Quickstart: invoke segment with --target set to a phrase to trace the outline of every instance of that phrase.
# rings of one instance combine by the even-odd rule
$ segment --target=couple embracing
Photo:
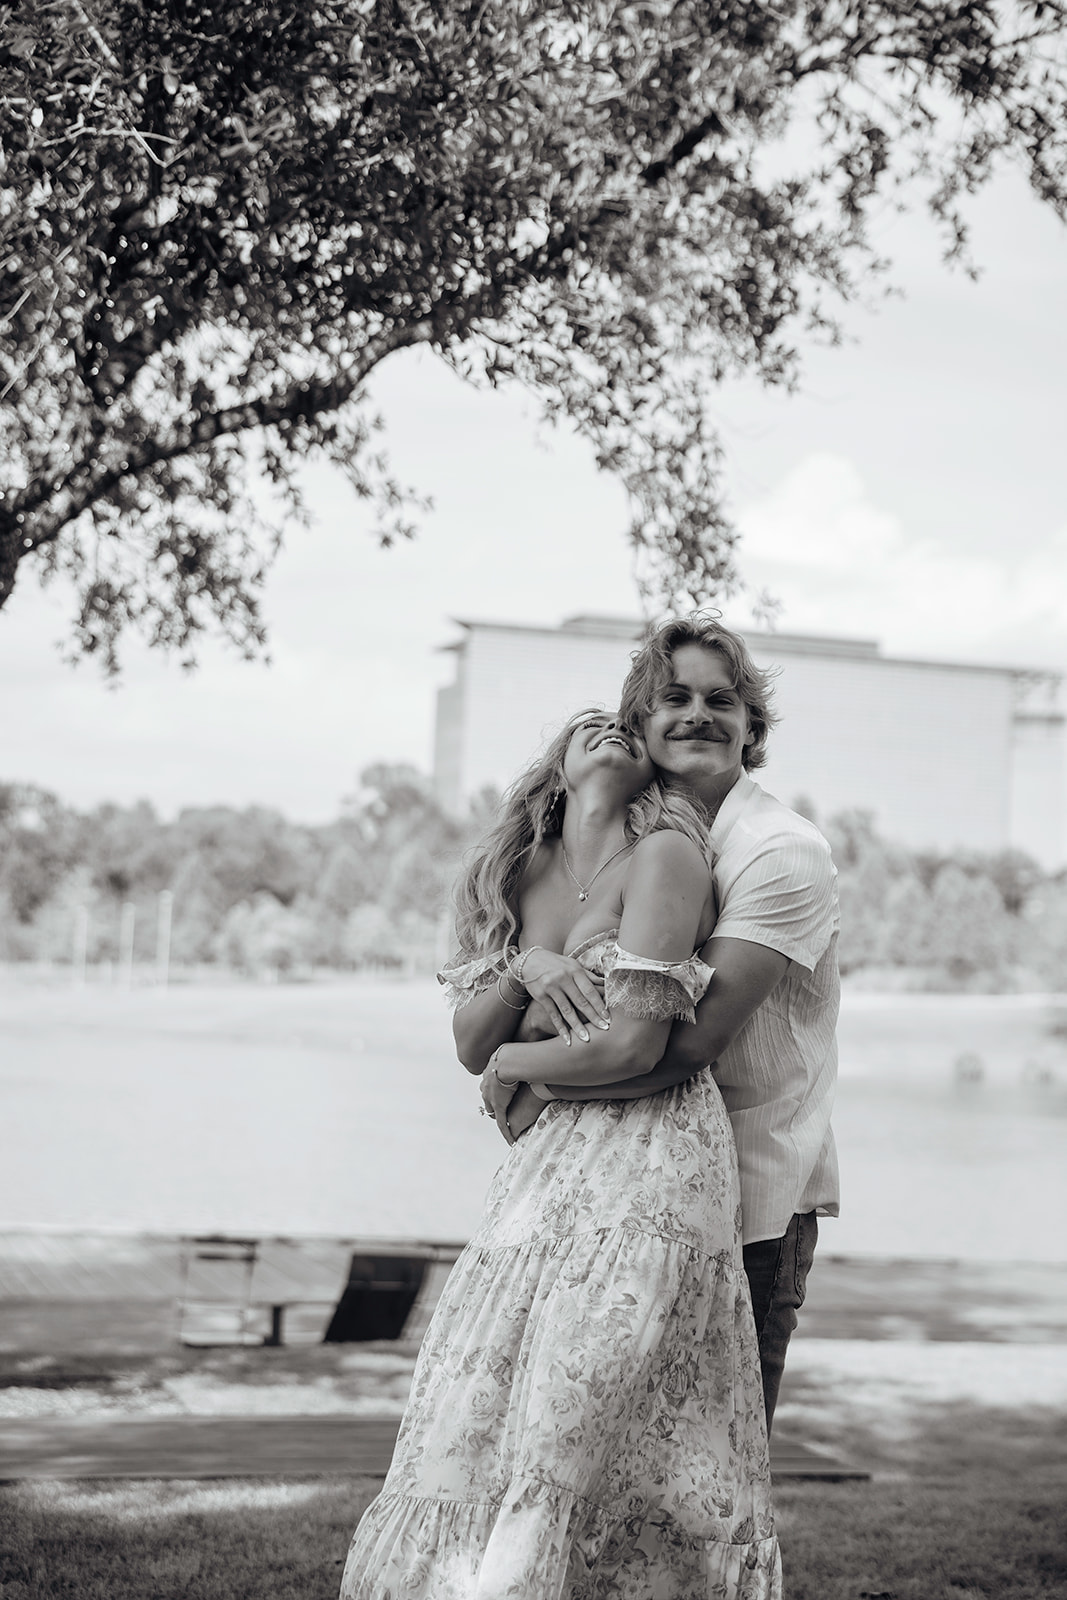
[[[442,974],[455,1006],[456,1046],[511,1147],[492,1185],[480,1225],[451,1274],[423,1344],[390,1473],[355,1534],[342,1585],[343,1600],[779,1600],[781,1585],[766,1440],[816,1238],[816,1212],[837,1212],[836,1165],[829,1121],[835,1074],[837,890],[828,848],[817,829],[761,790],[747,773],[763,763],[771,717],[768,684],[737,634],[700,615],[659,628],[636,655],[616,714],[575,717],[507,795],[498,825],[474,855],[457,888],[459,955]]]

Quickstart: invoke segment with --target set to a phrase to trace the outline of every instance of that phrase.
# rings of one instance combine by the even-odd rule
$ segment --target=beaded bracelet
[[[536,945],[520,952],[513,964],[509,964],[508,971],[510,976],[515,978],[519,983],[523,983],[522,973],[527,959],[534,951],[544,948]]]

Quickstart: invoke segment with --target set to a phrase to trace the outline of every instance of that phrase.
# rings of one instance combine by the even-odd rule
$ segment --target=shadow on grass
[[[784,1482],[777,1489],[787,1600],[1050,1600],[1067,1596],[1067,1443],[1062,1416],[942,1404],[911,1414],[911,1426],[876,1433],[848,1423],[828,1429],[825,1442],[871,1465],[876,1476],[868,1483]],[[334,1600],[351,1531],[379,1485],[376,1479],[333,1478],[289,1481],[25,1483],[0,1489],[0,1588],[6,1600],[258,1600]]]

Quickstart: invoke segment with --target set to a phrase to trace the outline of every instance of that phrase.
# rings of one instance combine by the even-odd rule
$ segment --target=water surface
[[[222,985],[123,990],[110,987],[0,987],[0,1226],[305,1233],[463,1239],[473,1229],[486,1186],[504,1150],[492,1125],[478,1115],[477,1085],[454,1060],[446,1012],[436,983],[357,980],[301,986]],[[845,1198],[843,1217],[823,1226],[823,1247],[850,1254],[1034,1261],[1067,1259],[1063,1220],[1067,1213],[1067,1048],[1047,1033],[1057,1006],[1029,997],[853,996],[846,999],[841,1028],[842,1074],[835,1117]]]

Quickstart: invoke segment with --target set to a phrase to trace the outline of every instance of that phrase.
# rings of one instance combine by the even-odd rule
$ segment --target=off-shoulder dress
[[[491,1186],[480,1225],[454,1267],[422,1345],[391,1470],[353,1537],[340,1600],[779,1600],[781,1591],[756,1340],[741,1256],[738,1177],[730,1124],[712,1075],[705,1071],[676,1088],[634,1101],[554,1102],[509,1151]],[[610,929],[570,952],[604,978],[608,1007],[644,1017],[690,1017],[712,974],[698,958],[675,965],[626,956]],[[458,1004],[496,977],[492,964],[472,963],[447,973]]]

